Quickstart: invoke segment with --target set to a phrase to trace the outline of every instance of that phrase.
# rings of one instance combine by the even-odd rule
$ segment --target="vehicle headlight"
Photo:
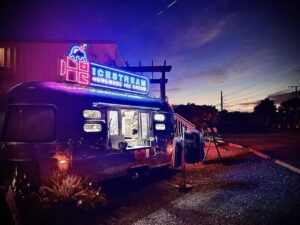
[[[158,123],[160,124],[156,124],[155,127],[156,130],[165,130],[166,128],[165,124],[164,124]]]
[[[83,117],[89,119],[100,119],[101,117],[101,111],[97,110],[84,110],[83,113]]]
[[[154,120],[157,121],[164,121],[165,119],[165,115],[160,113],[158,113],[154,115]]]
[[[89,124],[84,124],[83,128],[85,132],[101,132],[102,128],[101,124],[95,124],[87,123]]]

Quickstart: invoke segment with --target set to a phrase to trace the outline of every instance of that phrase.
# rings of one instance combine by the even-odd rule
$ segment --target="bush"
[[[104,194],[100,192],[100,188],[96,189],[92,186],[92,183],[87,179],[89,178],[68,174],[63,174],[57,171],[55,171],[50,178],[50,181],[48,185],[42,185],[39,190],[39,199],[42,204],[46,206],[50,206],[51,204],[60,203],[64,204],[65,203],[70,204],[79,208],[86,208],[95,207],[96,204],[101,204],[105,203],[106,199]]]

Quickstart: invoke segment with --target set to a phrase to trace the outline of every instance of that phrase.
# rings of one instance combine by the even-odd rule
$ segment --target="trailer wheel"
[[[9,207],[4,193],[1,193],[0,196],[0,208],[1,216],[1,220],[6,221],[4,222],[8,225],[15,225],[12,212],[11,211]]]
[[[138,167],[132,168],[128,170],[128,176],[129,178],[134,180],[135,179],[139,179],[145,177],[147,177],[149,174],[149,167],[147,166],[142,166]]]

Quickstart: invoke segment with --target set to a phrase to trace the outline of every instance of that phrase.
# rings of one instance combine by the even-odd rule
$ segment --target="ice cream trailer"
[[[79,175],[87,175],[93,179],[100,180],[123,175],[135,176],[150,169],[170,166],[173,149],[172,145],[175,132],[175,116],[172,108],[169,103],[160,99],[148,97],[149,87],[149,81],[147,77],[88,61],[84,51],[85,45],[73,47],[68,55],[61,60],[60,82],[30,82],[17,85],[6,94],[2,104],[3,108],[1,134],[1,176],[6,183],[11,182],[13,174],[17,172],[25,176],[32,184],[39,184],[47,179],[54,170],[73,173]]]

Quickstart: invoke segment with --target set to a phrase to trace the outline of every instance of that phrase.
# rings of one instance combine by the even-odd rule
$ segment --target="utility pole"
[[[296,89],[295,90],[296,101],[295,101],[296,103],[294,111],[294,120],[293,122],[296,127],[299,126],[298,123],[298,113],[299,109],[297,108],[299,108],[298,99],[298,89],[300,86],[300,85],[293,85],[288,87]]]
[[[289,86],[289,88],[294,88],[295,89],[296,101],[298,98],[298,87],[300,87],[300,85],[292,85],[294,86]]]
[[[221,90],[221,113],[223,110],[223,94]]]

